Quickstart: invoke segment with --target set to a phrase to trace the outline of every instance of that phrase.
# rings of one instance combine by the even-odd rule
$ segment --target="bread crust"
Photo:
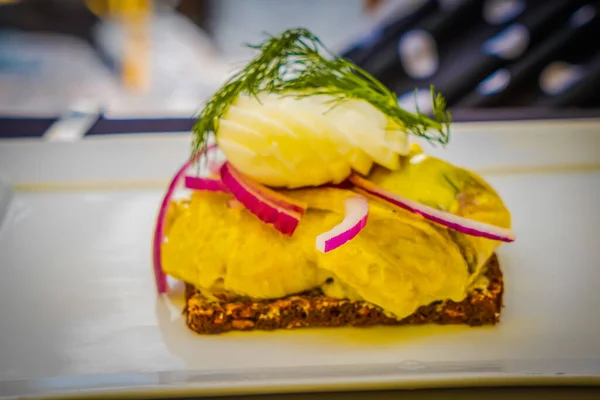
[[[218,334],[235,330],[245,331],[258,330],[292,329],[306,327],[332,327],[351,326],[364,327],[378,325],[465,324],[470,326],[493,325],[499,322],[502,305],[504,285],[502,272],[497,258],[494,254],[487,263],[484,275],[490,282],[486,288],[473,289],[462,302],[455,302],[451,300],[439,301],[421,307],[411,315],[401,320],[388,317],[380,308],[368,302],[333,298],[326,296],[319,290],[312,291],[270,300],[256,300],[248,298],[229,299],[225,298],[209,300],[191,285],[187,285],[185,314],[187,327],[199,334]]]

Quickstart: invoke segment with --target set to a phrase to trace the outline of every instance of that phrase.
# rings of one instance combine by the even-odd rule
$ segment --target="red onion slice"
[[[290,211],[296,212],[302,215],[306,212],[307,204],[285,196],[262,185],[247,178],[246,177],[246,182],[259,194],[268,199],[274,204],[278,206],[282,207]]]
[[[366,225],[369,209],[368,200],[362,196],[353,196],[344,200],[345,210],[345,216],[342,222],[331,230],[321,234],[316,239],[316,246],[319,251],[326,253],[343,245],[354,238]]]
[[[233,166],[226,162],[220,170],[222,182],[238,201],[263,222],[273,224],[275,228],[283,234],[291,236],[295,230],[303,214],[296,209],[300,206],[295,202],[285,202],[285,196],[280,195],[271,197],[274,192],[269,189],[250,180],[237,171]]]
[[[155,281],[158,293],[165,293],[168,289],[167,278],[162,268],[161,252],[162,248],[162,243],[164,235],[164,225],[166,213],[168,209],[171,198],[178,184],[191,164],[195,162],[208,151],[213,150],[217,145],[210,145],[203,151],[197,154],[195,158],[188,161],[180,168],[172,179],[164,196],[159,210],[154,232],[153,243],[153,264],[155,277]]]
[[[507,242],[513,242],[516,238],[513,231],[466,218],[458,216],[454,214],[438,210],[388,191],[377,186],[371,182],[354,174],[349,178],[351,182],[368,194],[388,202],[396,206],[422,216],[426,219],[441,225],[449,229],[469,235]]]
[[[228,191],[224,184],[218,179],[213,179],[203,178],[191,176],[185,176],[185,187],[189,189],[196,190],[204,191],[221,192],[228,192]]]

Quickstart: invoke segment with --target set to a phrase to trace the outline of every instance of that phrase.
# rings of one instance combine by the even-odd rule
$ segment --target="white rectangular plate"
[[[480,171],[502,195],[513,214],[517,242],[501,247],[500,258],[506,281],[505,307],[500,325],[493,327],[381,327],[369,329],[310,329],[294,331],[236,333],[219,336],[198,336],[187,330],[181,315],[181,292],[159,299],[155,293],[150,254],[151,235],[157,208],[168,179],[189,152],[189,136],[137,135],[87,139],[74,143],[44,143],[33,140],[0,141],[0,173],[9,184],[0,188],[0,396],[61,396],[84,393],[102,395],[197,395],[342,389],[476,385],[600,383],[600,170],[600,122],[594,121],[538,123],[456,124],[449,149],[430,150],[453,162]]]

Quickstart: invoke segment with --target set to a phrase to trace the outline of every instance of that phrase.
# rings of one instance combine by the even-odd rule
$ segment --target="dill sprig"
[[[259,45],[249,45],[249,47],[259,50],[259,54],[248,63],[246,67],[230,78],[221,89],[216,92],[199,115],[194,130],[193,156],[206,146],[210,135],[218,132],[219,121],[239,95],[243,93],[255,96],[262,92],[276,93],[285,96],[305,97],[315,95],[327,95],[332,97],[332,108],[350,99],[365,100],[391,119],[408,132],[431,141],[446,144],[449,139],[450,114],[446,109],[445,99],[431,87],[433,119],[419,111],[412,113],[399,107],[396,95],[370,74],[354,64],[331,53],[316,36],[307,30],[302,28],[288,30],[276,37],[272,36]]]

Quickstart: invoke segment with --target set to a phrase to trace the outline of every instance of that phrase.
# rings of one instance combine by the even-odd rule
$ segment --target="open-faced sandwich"
[[[395,95],[373,77],[347,61],[331,55],[313,34],[303,29],[293,29],[254,47],[260,52],[242,71],[233,76],[207,103],[194,128],[194,144],[191,157],[173,179],[159,212],[154,241],[154,265],[159,293],[167,290],[166,274],[187,282],[186,322],[191,329],[203,335],[238,330],[429,323],[481,325],[498,323],[502,305],[503,281],[495,251],[502,242],[514,241],[510,215],[498,194],[476,174],[427,155],[418,144],[408,144],[410,135],[443,144],[448,143],[450,118],[441,95],[432,93],[432,116],[400,109]],[[188,198],[172,201],[172,192],[181,180],[191,192]],[[209,174],[201,176],[192,165],[208,165]],[[216,163],[217,153],[224,154],[226,162]]]

